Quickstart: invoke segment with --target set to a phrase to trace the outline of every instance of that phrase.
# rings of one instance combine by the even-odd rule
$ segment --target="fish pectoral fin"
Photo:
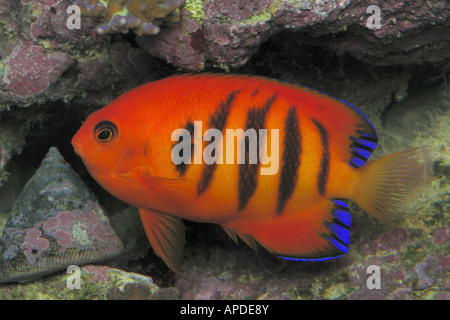
[[[178,275],[182,275],[179,269],[181,261],[182,252],[185,242],[185,227],[182,219],[163,213],[153,211],[146,209],[140,208],[139,211],[142,222],[148,238],[152,247],[158,256],[163,259],[167,266]]]
[[[126,174],[121,173],[111,172],[112,176],[119,179],[134,183],[135,181],[131,176],[131,174],[129,173],[124,173]]]
[[[151,191],[159,190],[168,192],[173,195],[180,196],[185,193],[189,187],[188,183],[188,179],[182,178],[172,178],[160,177],[152,175],[150,170],[146,168],[140,168],[140,175],[142,179]]]

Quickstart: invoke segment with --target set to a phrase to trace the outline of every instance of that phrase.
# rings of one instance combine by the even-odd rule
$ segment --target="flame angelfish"
[[[183,219],[220,224],[233,240],[240,238],[254,249],[259,245],[281,257],[299,260],[323,260],[340,256],[348,252],[351,217],[346,200],[351,199],[372,216],[381,217],[400,209],[412,193],[428,179],[430,167],[429,152],[427,148],[410,149],[367,162],[378,142],[376,131],[363,114],[351,105],[309,89],[259,77],[200,74],[175,76],[140,86],[127,92],[103,108],[91,114],[73,138],[72,144],[95,180],[114,196],[138,208],[147,235],[154,250],[172,270],[178,273],[185,236]],[[266,156],[257,158],[256,162],[250,163],[249,138],[244,145],[244,163],[225,161],[229,153],[238,156],[238,143],[231,145],[218,140],[225,139],[227,129],[258,130],[267,129],[267,134],[258,143],[257,150],[265,150]],[[190,133],[191,161],[174,162],[172,153],[186,137],[174,140],[173,133],[179,130]],[[216,160],[212,162],[194,161],[200,147],[204,151],[213,144],[209,154]],[[272,164],[279,160],[279,167],[275,174],[260,174]],[[207,139],[204,133],[213,128],[222,135]],[[181,158],[186,159],[186,147],[176,151]],[[194,134],[196,121],[202,124],[199,134]],[[276,138],[268,133],[273,129],[278,129]]]

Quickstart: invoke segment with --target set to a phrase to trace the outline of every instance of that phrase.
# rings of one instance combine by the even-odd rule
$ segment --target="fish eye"
[[[101,121],[95,126],[94,131],[94,135],[97,141],[104,144],[113,142],[117,136],[118,130],[115,124],[109,121]]]

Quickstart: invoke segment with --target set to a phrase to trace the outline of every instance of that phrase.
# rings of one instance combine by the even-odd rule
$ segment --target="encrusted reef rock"
[[[23,106],[57,100],[69,101],[83,94],[85,102],[104,104],[122,92],[152,77],[152,60],[149,55],[162,58],[174,66],[185,71],[201,71],[208,67],[235,68],[244,65],[258,50],[261,44],[271,36],[287,29],[295,31],[291,40],[307,44],[324,45],[340,52],[348,52],[365,62],[386,65],[442,60],[449,57],[450,8],[446,0],[414,1],[384,1],[368,12],[371,0],[332,0],[328,1],[294,0],[231,1],[221,0],[137,0],[130,1],[66,0],[25,0],[19,1],[3,0],[0,6],[0,109],[15,104]],[[77,5],[84,16],[80,19],[80,29],[69,28],[72,11],[67,12],[68,5]],[[111,36],[133,30],[137,35],[138,48],[126,38],[115,38],[111,47]],[[106,36],[93,38],[92,30]],[[88,91],[85,83],[95,84]]]
[[[95,40],[92,36],[92,30],[98,22],[94,19],[81,17],[81,29],[70,29],[68,21],[70,17],[67,9],[71,2],[67,0],[41,1],[14,1],[4,0],[0,4],[0,112],[12,106],[26,107],[56,101],[69,101],[73,99],[82,104],[92,103],[98,105],[105,104],[121,93],[139,84],[143,81],[152,79],[152,58],[144,52],[134,47],[127,41],[117,41],[111,45],[109,39]]]
[[[78,176],[63,159],[56,148],[51,148],[40,167],[26,185],[13,206],[10,218],[5,227],[3,235],[0,241],[0,282],[28,281],[65,268],[70,265],[81,265],[110,258],[119,254],[123,248],[122,243],[110,226],[108,218],[92,193]]]
[[[268,37],[286,29],[298,31],[292,40],[312,44],[322,44],[343,52],[348,52],[366,62],[384,65],[425,61],[437,61],[449,56],[450,42],[448,35],[450,31],[450,8],[446,0],[418,1],[399,1],[393,0],[380,2],[374,9],[368,9],[374,2],[366,0],[332,0],[328,1],[270,0],[255,1],[247,0],[230,1],[222,0],[187,0],[181,14],[180,24],[161,31],[160,37],[146,37],[138,38],[138,42],[142,48],[153,55],[160,56],[170,63],[187,70],[198,71],[210,65],[225,68],[240,67],[257,51],[259,47]],[[376,21],[374,14],[380,19]]]
[[[72,270],[68,273],[63,273],[45,278],[40,282],[34,282],[25,284],[3,285],[0,284],[0,300],[17,299],[32,299],[47,300],[54,299],[65,300],[69,299],[110,300],[139,300],[162,299],[175,299],[179,297],[177,290],[161,289],[155,284],[151,278],[141,275],[103,266],[88,265]]]
[[[58,51],[51,53],[44,53],[44,46],[35,45],[30,42],[23,42],[15,48],[3,64],[3,68],[7,71],[3,79],[6,89],[14,93],[17,98],[25,98],[40,94],[47,90],[52,83],[53,85],[74,61],[65,53]]]
[[[157,25],[176,23],[179,19],[179,8],[182,0],[133,0],[129,1],[117,0],[102,1],[92,0],[76,0],[72,4],[79,6],[83,15],[95,17],[102,17],[107,20],[107,23],[96,26],[94,32],[98,34],[102,34],[118,32],[126,33],[132,29],[137,35],[147,34],[154,35],[159,33],[160,29]]]

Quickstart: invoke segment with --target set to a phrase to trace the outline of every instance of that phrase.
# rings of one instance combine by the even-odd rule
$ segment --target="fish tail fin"
[[[363,209],[372,216],[379,218],[383,218],[405,206],[408,202],[419,190],[430,182],[432,177],[432,154],[430,149],[426,147],[414,148],[391,154],[369,162],[365,165],[357,170],[361,171],[360,177],[355,186],[352,199]]]

